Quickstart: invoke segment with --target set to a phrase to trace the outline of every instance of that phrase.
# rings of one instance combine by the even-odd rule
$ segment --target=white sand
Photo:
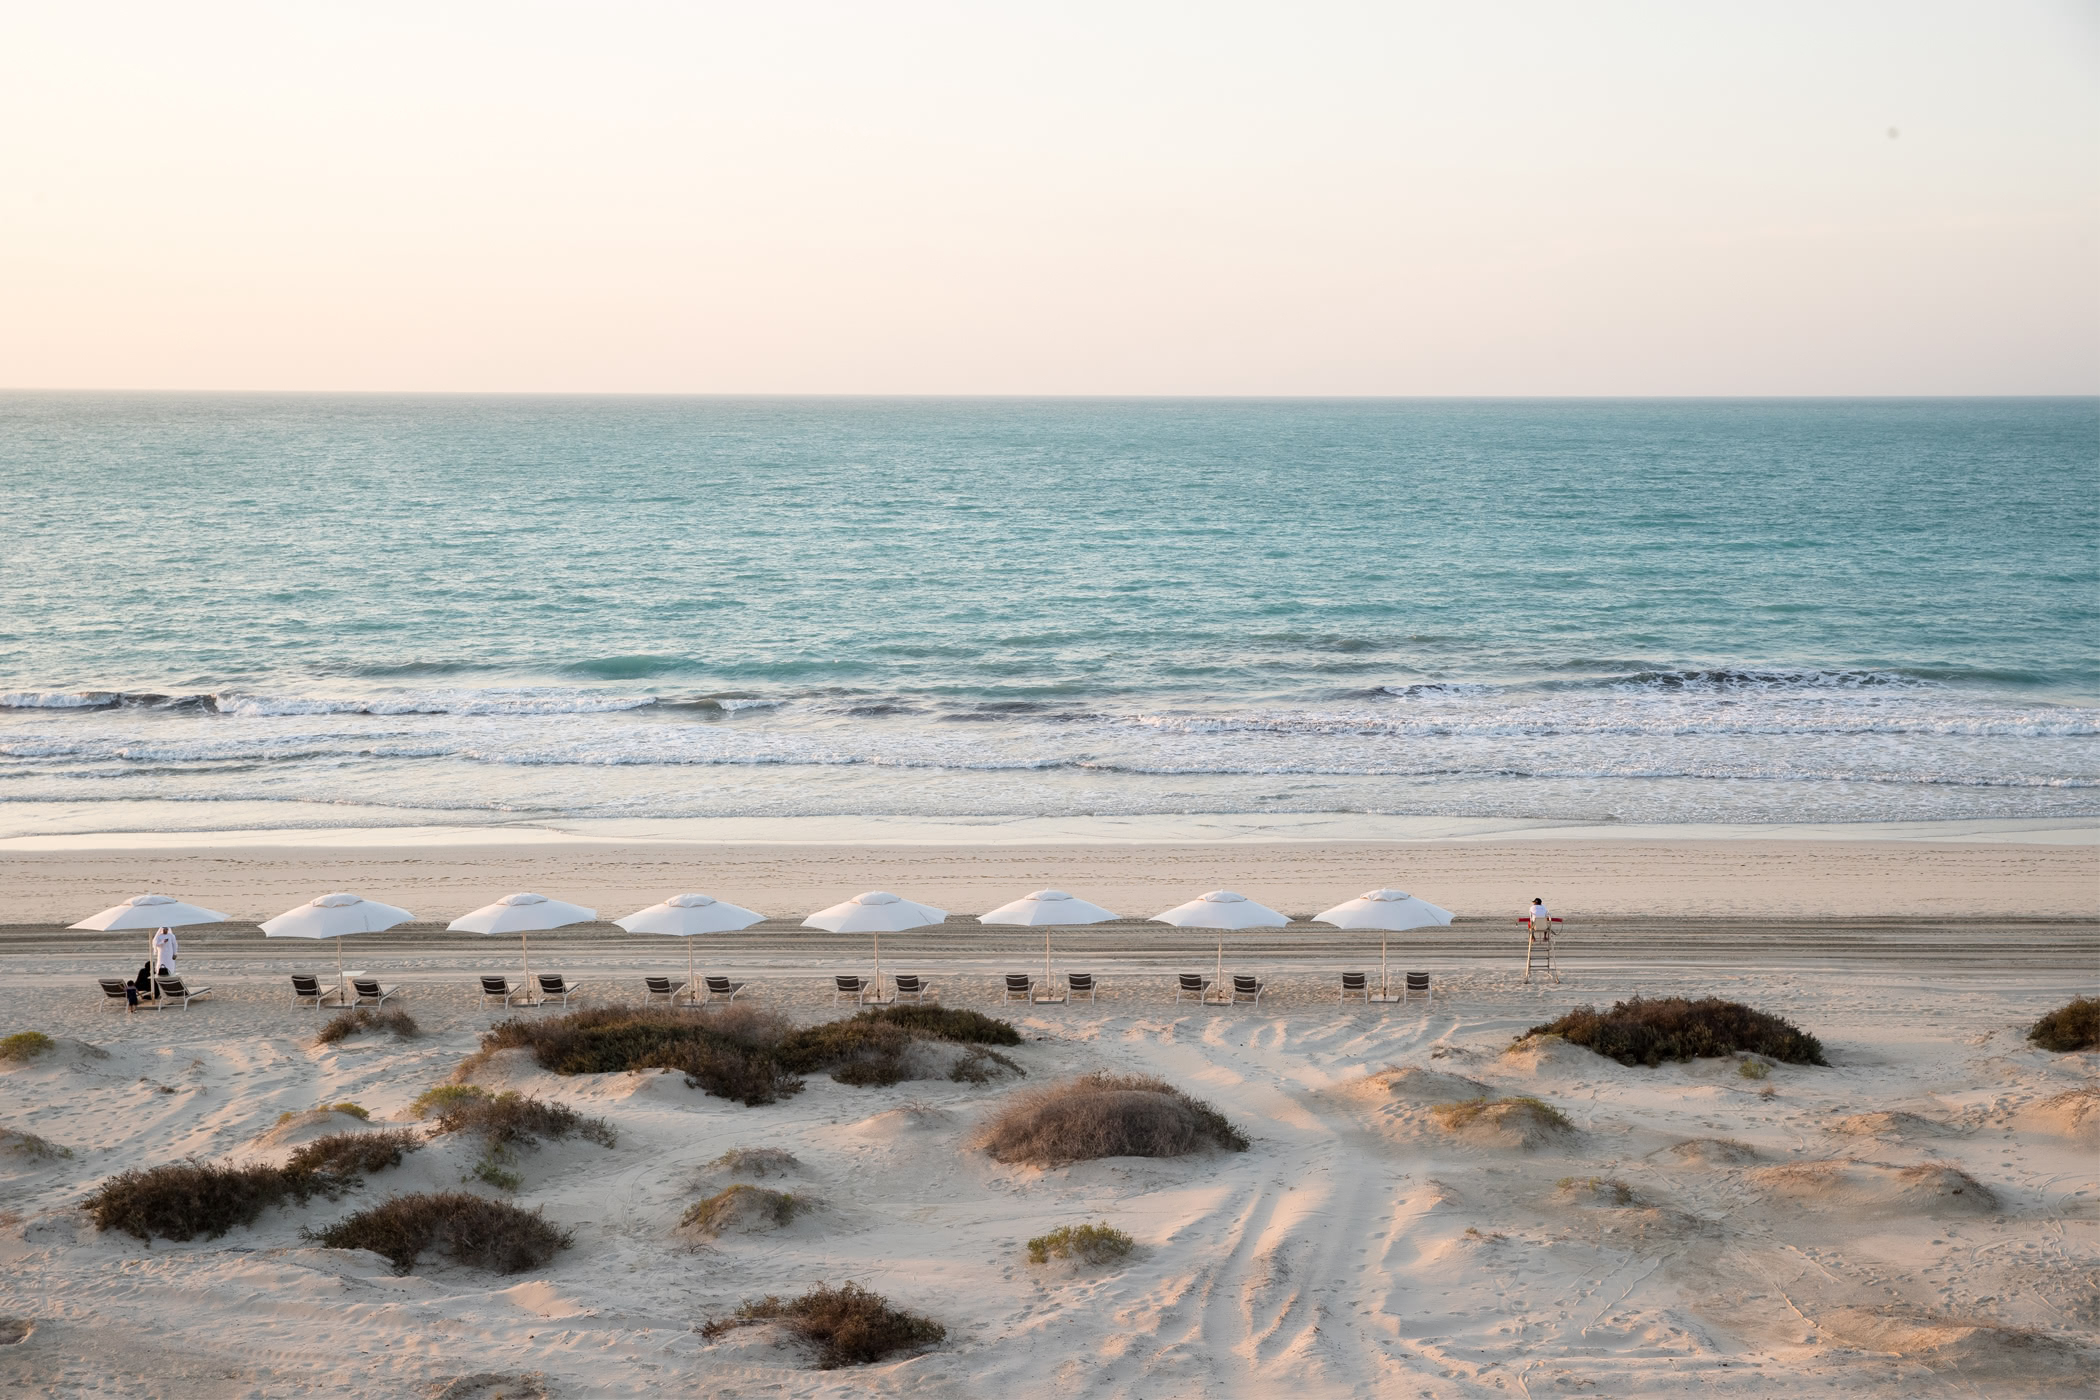
[[[280,1113],[350,1099],[389,1121],[451,1071],[490,1022],[451,973],[430,971],[401,1000],[429,1033],[310,1048],[316,1014],[285,1005],[279,970],[229,964],[212,1004],[136,1017],[101,1010],[73,961],[22,954],[0,969],[0,1032],[32,1028],[104,1047],[107,1059],[69,1048],[0,1072],[0,1126],[36,1133],[74,1153],[48,1162],[0,1152],[0,1312],[34,1323],[25,1341],[0,1348],[0,1385],[28,1395],[428,1395],[443,1378],[487,1372],[536,1375],[547,1395],[985,1396],[2002,1395],[2086,1393],[2100,1327],[2100,1121],[2052,1099],[2094,1087],[2100,1056],[2049,1056],[2022,1043],[2024,1025],[2094,979],[2085,971],[1943,971],[1883,966],[1747,975],[1655,967],[1578,968],[1559,990],[1518,987],[1506,966],[1458,968],[1433,1007],[1336,1008],[1328,975],[1284,969],[1274,1010],[1177,1008],[1158,977],[1118,971],[1101,1007],[1015,1011],[1030,1084],[1096,1068],[1157,1072],[1214,1103],[1254,1138],[1252,1151],[1165,1161],[1118,1159],[1047,1172],[999,1166],[964,1145],[970,1127],[1015,1086],[923,1082],[865,1090],[814,1077],[802,1095],[758,1109],[703,1096],[673,1074],[562,1079],[505,1063],[491,1078],[607,1117],[619,1146],[563,1143],[523,1152],[516,1200],[575,1230],[575,1245],[546,1268],[506,1278],[428,1260],[400,1278],[374,1255],[313,1248],[299,1234],[401,1190],[455,1188],[472,1154],[454,1141],[432,1145],[347,1200],[268,1212],[255,1227],[183,1245],[96,1233],[77,1203],[108,1174],[181,1158],[281,1158]],[[1504,1055],[1513,1034],[1570,1006],[1639,992],[1713,992],[1786,1014],[1825,1039],[1832,1068],[1778,1067],[1760,1084],[1723,1061],[1631,1070],[1563,1045]],[[693,1329],[749,1297],[853,1279],[947,1325],[943,1347],[860,1371],[820,1372],[751,1331],[710,1344]],[[821,1207],[785,1229],[694,1244],[672,1233],[684,1206],[725,1182],[703,1165],[734,1146],[785,1148],[804,1165],[782,1184]],[[1531,1151],[1453,1136],[1434,1121],[1438,1081],[1407,1066],[1549,1101],[1577,1131]],[[1059,1223],[1108,1220],[1143,1244],[1124,1267],[1029,1266],[1021,1242]],[[810,1019],[828,1014],[809,984],[775,979],[754,988],[762,1002]],[[933,965],[955,1003],[999,1013],[988,978]],[[616,993],[615,971],[568,950],[564,968]]]

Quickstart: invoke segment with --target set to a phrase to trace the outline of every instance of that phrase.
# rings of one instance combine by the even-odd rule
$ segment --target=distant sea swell
[[[2100,510],[2090,489],[2094,404],[1338,405],[439,400],[10,395],[0,406],[0,509],[16,546],[0,563],[0,810],[37,809],[177,801],[207,828],[215,805],[278,803],[288,824],[325,824],[329,807],[455,820],[613,816],[985,816],[1328,812],[1614,821],[1879,821],[2100,815]]]

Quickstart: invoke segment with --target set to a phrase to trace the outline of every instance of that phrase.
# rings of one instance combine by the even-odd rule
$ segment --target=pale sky
[[[2100,3],[1220,4],[96,4],[0,3],[0,386],[495,391],[1045,394],[2040,394],[2100,392]]]

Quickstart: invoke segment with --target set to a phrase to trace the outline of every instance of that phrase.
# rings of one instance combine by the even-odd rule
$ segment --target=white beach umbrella
[[[198,924],[232,922],[231,916],[159,894],[143,894],[126,900],[70,926],[71,929],[105,931],[187,926]]]
[[[172,896],[150,893],[132,897],[69,927],[80,930],[109,931],[170,928],[201,924],[232,922],[231,916],[177,900]],[[157,944],[149,960],[157,964],[159,950]]]
[[[1034,892],[979,917],[982,924],[1039,927],[1045,928],[1045,989],[1051,983],[1051,927],[1091,924],[1119,918],[1115,913],[1059,890],[1047,889]]]
[[[517,932],[520,936],[525,981],[529,990],[531,983],[527,935],[532,931],[542,931],[577,923],[594,921],[598,916],[594,910],[550,899],[535,893],[515,893],[460,917],[448,925],[448,930],[473,932],[489,935]]]
[[[1450,924],[1455,916],[1450,912],[1403,891],[1378,888],[1315,916],[1315,921],[1328,923],[1343,929],[1376,929],[1389,932]],[[1381,939],[1381,995],[1389,983],[1386,967],[1388,939]]]
[[[616,925],[629,932],[661,934],[686,938],[689,956],[689,989],[697,979],[691,939],[698,935],[739,930],[765,919],[763,914],[720,901],[705,893],[682,893],[617,920]]]
[[[1220,931],[1217,969],[1214,985],[1223,988],[1222,963],[1223,931],[1259,927],[1283,927],[1289,922],[1286,916],[1232,891],[1218,889],[1148,919],[1178,926],[1216,929]]]
[[[875,992],[880,997],[882,983],[878,935],[885,931],[894,932],[943,923],[946,912],[933,906],[916,903],[887,892],[873,890],[808,916],[803,926],[838,932],[867,932],[874,936]]]
[[[354,934],[381,931],[412,920],[415,916],[405,909],[367,900],[353,893],[331,893],[296,907],[260,924],[266,937],[312,939],[335,938],[338,950],[339,982],[343,979],[342,937]]]

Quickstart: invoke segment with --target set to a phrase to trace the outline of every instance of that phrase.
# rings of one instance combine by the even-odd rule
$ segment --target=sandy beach
[[[71,1154],[6,1156],[0,1312],[31,1327],[0,1359],[7,1383],[63,1395],[975,1395],[1056,1391],[1083,1396],[1698,1394],[2075,1395],[2100,1355],[2100,1056],[2044,1054],[2021,1038],[2037,1014],[2094,985],[2100,925],[2079,908],[2092,889],[2091,848],[1715,843],[1669,849],[1587,846],[997,849],[767,848],[85,851],[10,856],[8,907],[41,916],[0,929],[0,1031],[43,1030],[58,1048],[0,1071],[5,1123]],[[1090,967],[1104,982],[1094,1005],[1001,1006],[999,973],[1041,967],[1040,938],[967,920],[884,940],[885,967],[929,975],[944,1001],[1013,1020],[1023,1078],[852,1088],[819,1075],[784,1102],[748,1109],[658,1073],[558,1077],[507,1051],[475,1077],[604,1117],[618,1145],[564,1142],[522,1152],[515,1192],[463,1182],[473,1153],[441,1138],[343,1200],[270,1210],[253,1226],[182,1244],[97,1233],[78,1203],[112,1173],[176,1160],[277,1161],[319,1132],[407,1125],[416,1095],[447,1080],[503,1013],[471,995],[473,972],[517,968],[517,944],[418,925],[350,941],[351,964],[382,970],[423,1033],[312,1043],[325,1014],[290,1005],[286,973],[332,966],[331,947],[273,942],[233,925],[188,931],[184,970],[215,993],[192,1008],[131,1016],[103,1008],[90,978],[136,964],[141,936],[63,934],[54,925],[148,885],[257,917],[336,886],[450,914],[521,885],[620,912],[681,888],[705,888],[784,916],[873,885],[969,911],[1048,882],[1144,913],[1225,882],[1300,914],[1396,875],[1463,915],[1396,948],[1394,966],[1431,970],[1436,997],[1404,1006],[1337,1005],[1337,971],[1377,965],[1376,939],[1314,926],[1227,936],[1226,963],[1269,984],[1260,1008],[1176,1005],[1170,974],[1212,965],[1215,935],[1130,921],[1056,934],[1057,971]],[[1099,1069],[1158,1074],[1220,1109],[1253,1140],[1249,1152],[1006,1167],[970,1147],[970,1131],[1013,1092]],[[1735,1058],[1631,1069],[1562,1043],[1509,1049],[1525,1030],[1570,1008],[1635,995],[1716,994],[1783,1015],[1824,1039],[1830,1067],[1780,1065],[1752,1080]],[[375,1199],[467,1188],[542,1210],[575,1240],[547,1267],[506,1277],[427,1259],[409,1273],[301,1237]],[[751,1297],[853,1279],[945,1325],[941,1347],[854,1372],[825,1372],[759,1329],[707,1340],[695,1329]],[[709,944],[705,964],[753,983],[745,996],[804,1023],[831,1018],[829,975],[870,967],[863,939],[794,930],[786,917]],[[710,1164],[733,1148],[791,1152],[787,1188],[814,1207],[783,1228],[699,1240],[676,1229],[684,1208],[733,1179]],[[584,1005],[635,1000],[643,971],[682,972],[681,945],[593,926],[535,937],[535,965],[585,983]],[[1534,885],[1570,912],[1561,984],[1525,984],[1507,916]],[[1435,1106],[1484,1094],[1537,1096],[1569,1123],[1530,1141],[1442,1127]],[[1061,1224],[1108,1221],[1140,1244],[1119,1266],[1029,1265],[1022,1242]],[[371,1116],[294,1117],[349,1101]]]

